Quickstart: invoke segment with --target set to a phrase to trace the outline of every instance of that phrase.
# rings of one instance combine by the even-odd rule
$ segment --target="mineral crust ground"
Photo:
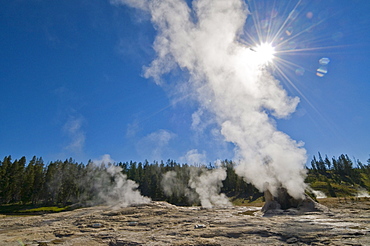
[[[149,204],[133,206],[114,210],[106,206],[84,208],[61,213],[27,216],[6,216],[0,215],[0,245],[8,246],[31,245],[35,246],[58,245],[108,245],[112,246],[131,245],[208,245],[306,245],[370,245],[370,199],[354,200],[341,200],[336,198],[331,201],[326,201],[329,211],[323,212],[309,212],[297,214],[293,211],[286,211],[275,214],[261,214],[261,207],[248,207],[240,206],[224,208],[203,209],[199,207],[179,207],[163,202],[153,202]]]

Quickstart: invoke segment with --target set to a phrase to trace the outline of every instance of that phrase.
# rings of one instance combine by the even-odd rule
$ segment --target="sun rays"
[[[323,78],[328,72],[327,66],[322,66],[318,58],[314,68],[309,62],[313,59],[313,56],[325,56],[325,51],[340,47],[327,40],[335,37],[329,35],[323,31],[326,21],[332,17],[336,13],[327,13],[326,15],[314,11],[314,7],[310,6],[309,2],[303,0],[291,1],[282,3],[277,1],[266,1],[249,0],[247,3],[250,11],[250,15],[245,27],[240,42],[244,44],[252,50],[256,52],[255,57],[255,62],[269,67],[269,71],[276,77],[281,78],[282,82],[293,88],[317,113],[318,111],[305,95],[299,85],[300,81],[300,77],[308,75],[316,75]]]
[[[291,93],[299,96],[312,111],[313,115],[307,111],[315,124],[319,125],[319,119],[332,129],[335,134],[339,135],[337,130],[333,130],[335,124],[326,117],[313,99],[312,92],[312,84],[306,84],[310,81],[323,81],[327,76],[331,76],[332,68],[331,59],[330,55],[347,52],[350,45],[344,41],[344,38],[354,31],[346,33],[339,28],[330,29],[329,27],[336,27],[338,23],[347,23],[340,19],[340,14],[338,8],[334,8],[330,3],[314,2],[306,0],[292,0],[288,1],[264,0],[246,0],[250,13],[243,31],[240,37],[239,42],[248,47],[254,51],[267,48],[267,51],[262,51],[262,57],[269,57],[267,58],[258,58],[257,62],[266,64],[261,67],[267,70],[285,86]]]
[[[258,44],[256,47],[252,48],[256,53],[257,62],[261,64],[268,64],[272,62],[274,58],[275,52],[276,54],[275,47],[273,47],[271,43],[260,43],[262,44]]]

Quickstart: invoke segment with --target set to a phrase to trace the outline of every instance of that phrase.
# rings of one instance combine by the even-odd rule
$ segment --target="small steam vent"
[[[265,204],[262,208],[262,213],[272,213],[281,212],[285,210],[290,210],[290,211],[294,210],[297,212],[304,212],[323,211],[327,212],[328,208],[314,201],[312,198],[305,194],[302,199],[296,199],[289,195],[286,189],[282,187],[280,187],[277,192],[277,196],[273,196],[269,190],[264,191]]]

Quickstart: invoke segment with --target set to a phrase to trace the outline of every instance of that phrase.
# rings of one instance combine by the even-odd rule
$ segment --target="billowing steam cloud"
[[[220,168],[216,168],[218,169],[214,169],[206,171],[201,169],[201,173],[198,175],[192,174],[189,183],[190,187],[194,189],[199,196],[202,207],[208,208],[212,208],[213,206],[222,207],[231,205],[231,204],[225,194],[221,193],[220,195],[219,193],[222,186],[222,182],[226,177],[226,170]]]
[[[186,177],[180,175],[183,173],[178,173],[175,171],[169,171],[164,174],[163,174],[161,182],[162,189],[166,196],[182,197],[186,197],[187,201],[191,203],[196,202],[197,202],[199,198],[197,194],[189,187],[187,183],[188,177],[188,170],[187,169],[185,173]]]
[[[222,186],[222,181],[226,179],[226,170],[220,167],[210,170],[205,168],[201,168],[190,166],[184,170],[186,170],[184,177],[184,173],[178,173],[174,171],[169,171],[163,175],[161,183],[164,193],[168,196],[173,196],[178,197],[185,196],[189,202],[200,202],[201,206],[205,208],[220,207],[230,206],[231,204],[225,194],[219,192]]]
[[[293,140],[286,134],[276,129],[275,123],[271,116],[278,118],[283,118],[294,112],[300,99],[289,97],[278,81],[271,76],[267,70],[257,62],[256,53],[243,45],[238,40],[243,30],[248,13],[248,8],[244,1],[238,0],[217,1],[213,0],[193,0],[191,9],[183,0],[114,0],[113,3],[122,3],[147,11],[151,14],[151,20],[158,33],[153,46],[158,56],[144,72],[145,77],[153,77],[158,84],[164,84],[160,79],[162,75],[176,68],[181,68],[189,77],[187,84],[178,84],[177,89],[189,88],[185,93],[194,97],[199,103],[201,110],[212,113],[220,127],[220,131],[227,141],[234,143],[236,147],[236,157],[240,162],[236,169],[237,173],[256,186],[260,191],[269,190],[273,195],[277,195],[277,187],[285,187],[289,194],[295,198],[302,198],[305,189],[304,178],[304,165],[306,161],[306,153],[301,144]]]
[[[103,155],[100,160],[95,160],[89,164],[94,166],[90,167],[91,171],[86,174],[88,178],[92,179],[93,183],[91,188],[95,189],[99,195],[99,201],[93,201],[91,202],[105,203],[116,208],[126,207],[131,205],[147,203],[151,202],[150,198],[145,197],[141,195],[138,189],[138,184],[131,180],[126,178],[128,177],[121,172],[122,168],[118,166],[114,165],[114,162],[109,155]],[[98,166],[102,167],[97,169]]]

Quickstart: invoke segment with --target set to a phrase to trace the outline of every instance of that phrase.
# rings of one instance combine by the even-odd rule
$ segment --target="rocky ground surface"
[[[73,211],[51,214],[27,216],[0,216],[0,245],[38,245],[42,246],[51,245],[108,245],[112,246],[131,245],[261,245],[370,245],[370,200],[359,202],[349,200],[335,203],[327,212],[310,212],[297,215],[295,211],[288,211],[263,215],[260,211],[260,207],[239,207],[204,209],[197,207],[179,207],[163,202],[153,202],[149,204],[117,209],[113,210],[109,207],[95,207],[78,209]]]

